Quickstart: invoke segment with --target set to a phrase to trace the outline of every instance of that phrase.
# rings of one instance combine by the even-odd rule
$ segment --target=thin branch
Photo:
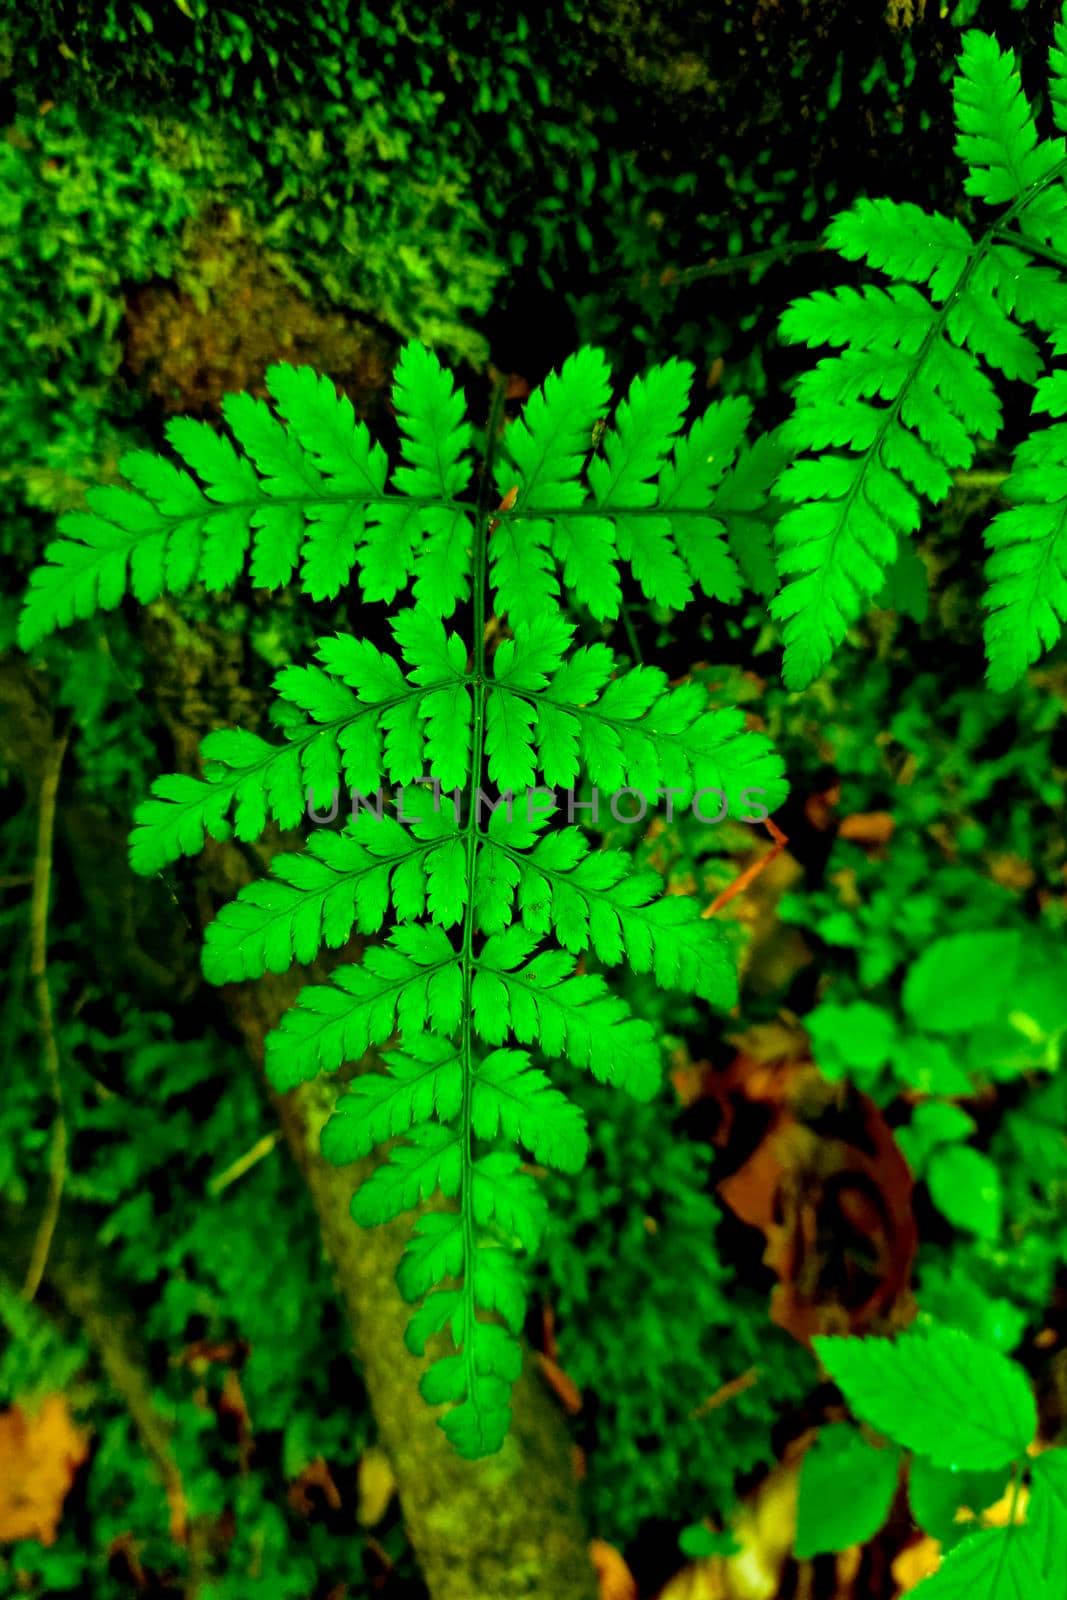
[[[708,919],[716,915],[720,909],[751,885],[771,864],[788,844],[788,838],[777,826],[771,818],[766,817],[764,824],[773,841],[771,848],[736,877],[711,903],[701,914],[701,919]]]
[[[821,251],[826,248],[822,240],[801,240],[787,243],[744,255],[722,258],[713,258],[701,265],[683,269],[665,268],[656,280],[661,287],[683,286],[711,277],[726,276],[790,260],[797,255]],[[646,287],[651,280],[651,274],[645,274],[639,282]]]
[[[1006,470],[976,469],[972,471],[961,471],[953,474],[953,482],[957,488],[970,489],[998,489],[1010,474]]]
[[[234,1182],[238,1180],[262,1160],[272,1153],[282,1138],[282,1133],[280,1127],[265,1135],[244,1153],[223,1170],[211,1178],[206,1185],[206,1192],[215,1198]]]
[[[56,802],[61,770],[69,735],[69,728],[57,738],[50,749],[40,785],[37,840],[30,911],[30,974],[35,991],[42,1060],[55,1107],[49,1156],[49,1186],[44,1212],[36,1235],[23,1289],[24,1298],[31,1302],[39,1289],[56,1229],[66,1177],[68,1140],[53,1009],[47,974],[47,923],[51,883]]]

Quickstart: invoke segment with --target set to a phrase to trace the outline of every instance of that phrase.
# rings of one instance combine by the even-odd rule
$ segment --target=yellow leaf
[[[35,1414],[28,1414],[16,1405],[0,1415],[0,1543],[34,1538],[48,1546],[55,1541],[63,1503],[78,1469],[88,1454],[88,1434],[73,1423],[66,1399],[61,1393],[46,1396]]]
[[[391,1464],[383,1451],[374,1447],[366,1449],[359,1462],[358,1471],[358,1504],[357,1519],[362,1526],[369,1527],[376,1525],[385,1514],[396,1488],[396,1481]]]

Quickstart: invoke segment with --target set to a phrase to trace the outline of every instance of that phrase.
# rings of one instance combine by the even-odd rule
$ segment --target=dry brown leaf
[[[599,1600],[639,1600],[636,1582],[624,1558],[615,1547],[603,1540],[593,1539],[589,1546],[589,1554],[597,1574],[599,1590]]]
[[[88,1433],[73,1422],[66,1398],[61,1393],[47,1396],[32,1415],[16,1405],[0,1415],[0,1543],[34,1538],[47,1546],[55,1541],[63,1504],[77,1471],[88,1454]]]
[[[828,1089],[811,1067],[782,1075],[776,1112],[763,1138],[746,1162],[719,1185],[719,1194],[741,1220],[763,1231],[767,1242],[763,1260],[780,1279],[771,1301],[771,1318],[805,1344],[818,1333],[858,1332],[894,1318],[893,1326],[903,1325],[912,1313],[906,1293],[917,1239],[911,1205],[912,1177],[880,1110],[864,1096],[854,1091],[846,1104],[847,1121],[838,1109],[832,1134],[818,1131]],[[746,1071],[740,1084],[750,1090],[752,1074]]]
[[[307,1464],[289,1485],[287,1493],[290,1505],[302,1516],[311,1518],[322,1501],[333,1510],[339,1510],[342,1504],[342,1498],[325,1459],[319,1456]],[[312,1489],[320,1491],[320,1496],[316,1497],[311,1494]]]

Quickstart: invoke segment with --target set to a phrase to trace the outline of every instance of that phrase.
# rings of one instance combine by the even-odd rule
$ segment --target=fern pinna
[[[87,513],[66,517],[26,600],[22,641],[120,599],[128,580],[140,600],[202,580],[213,589],[233,583],[250,551],[252,582],[275,587],[297,571],[313,599],[338,594],[355,567],[366,599],[392,600],[410,585],[415,602],[392,615],[393,654],[346,633],[319,639],[316,661],[277,674],[277,744],[245,731],[214,731],[202,742],[204,777],[161,777],[136,814],[130,853],[136,870],[150,874],[213,837],[257,838],[272,820],[290,829],[344,791],[356,798],[344,828],[314,830],[305,850],[276,856],[270,876],[243,889],[207,929],[203,970],[215,984],[255,978],[365,936],[363,958],[306,987],[267,1042],[267,1074],[280,1091],[381,1050],[376,1069],[354,1076],[323,1132],[323,1153],[344,1164],[400,1139],[353,1199],[354,1217],[365,1226],[393,1218],[438,1195],[448,1204],[420,1212],[397,1273],[401,1293],[416,1306],[406,1337],[415,1354],[446,1331],[451,1343],[426,1370],[421,1387],[458,1451],[472,1457],[498,1450],[506,1433],[524,1309],[520,1254],[537,1248],[544,1202],[518,1151],[566,1173],[580,1169],[587,1145],[582,1114],[550,1080],[561,1057],[643,1098],[657,1089],[661,1050],[654,1033],[586,962],[625,964],[726,1008],[735,997],[735,972],[719,927],[619,851],[592,848],[560,803],[578,782],[685,803],[706,788],[726,794],[732,813],[746,815],[751,790],[771,809],[784,794],[780,760],[734,709],[710,709],[704,688],[641,665],[622,671],[604,640],[581,644],[560,605],[561,585],[596,620],[619,612],[621,562],[655,604],[682,606],[694,588],[729,597],[740,589],[728,528],[715,506],[748,420],[744,404],[721,400],[682,433],[693,370],[674,360],[635,380],[592,456],[594,426],[610,408],[609,370],[601,353],[584,349],[547,380],[498,444],[492,427],[477,500],[464,402],[431,352],[410,344],[398,364],[393,397],[404,445],[395,471],[327,379],[280,365],[267,374],[271,402],[232,396],[223,407],[232,440],[200,422],[171,422],[168,436],[184,467],[142,452],[122,461],[129,487],[94,490]],[[489,597],[504,636],[490,655],[486,625]],[[445,625],[469,596],[469,635]],[[753,513],[752,484],[731,503]]]
[[[832,222],[826,241],[848,261],[862,261],[889,277],[889,285],[819,291],[791,304],[780,322],[783,339],[842,351],[822,359],[797,382],[795,409],[782,438],[798,455],[778,481],[777,494],[790,504],[775,529],[782,588],[771,609],[784,626],[786,682],[801,688],[818,674],[867,603],[876,598],[900,552],[899,539],[919,529],[922,499],[939,502],[952,491],[952,471],[972,465],[980,441],[993,441],[1002,426],[1001,404],[988,371],[1037,387],[1034,410],[1065,415],[1064,373],[1043,376],[1043,355],[1027,328],[1036,330],[1056,358],[1067,350],[1067,146],[1062,138],[1040,138],[1013,56],[987,34],[966,32],[955,81],[956,153],[966,167],[965,192],[994,210],[993,220],[975,235],[958,219],[887,199],[861,199]],[[991,684],[1007,688],[1061,633],[1067,612],[1067,426],[1059,422],[1023,443],[1005,493],[1016,505],[995,517],[988,531],[986,640]],[[1067,133],[1067,27],[1060,23],[1050,61],[1050,110],[1056,129]]]

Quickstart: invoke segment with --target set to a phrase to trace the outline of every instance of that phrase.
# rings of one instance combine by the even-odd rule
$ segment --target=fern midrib
[[[460,1043],[462,1090],[459,1124],[460,1160],[460,1213],[463,1238],[463,1279],[461,1291],[463,1354],[467,1399],[482,1429],[482,1412],[476,1364],[474,1327],[476,1319],[474,1266],[476,1241],[473,1201],[473,1102],[474,1068],[472,1034],[476,869],[479,832],[477,824],[482,773],[485,759],[487,546],[489,526],[489,501],[493,479],[493,460],[505,394],[504,385],[498,384],[494,393],[486,432],[486,448],[474,525],[472,557],[473,703],[470,779],[467,814],[463,829],[466,844],[465,885],[461,955],[462,1013]]]
[[[838,556],[839,544],[872,462],[880,457],[889,429],[897,420],[905,400],[923,368],[933,346],[943,335],[951,311],[962,297],[974,273],[996,243],[999,235],[1043,192],[1067,172],[1066,157],[1014,202],[1009,210],[988,227],[974,248],[957,282],[931,322],[898,395],[886,408],[875,437],[863,456],[855,480],[841,503],[841,509],[831,541],[830,553],[819,567],[816,606],[823,609],[830,572],[840,572]],[[885,520],[872,503],[872,509],[880,520]]]

